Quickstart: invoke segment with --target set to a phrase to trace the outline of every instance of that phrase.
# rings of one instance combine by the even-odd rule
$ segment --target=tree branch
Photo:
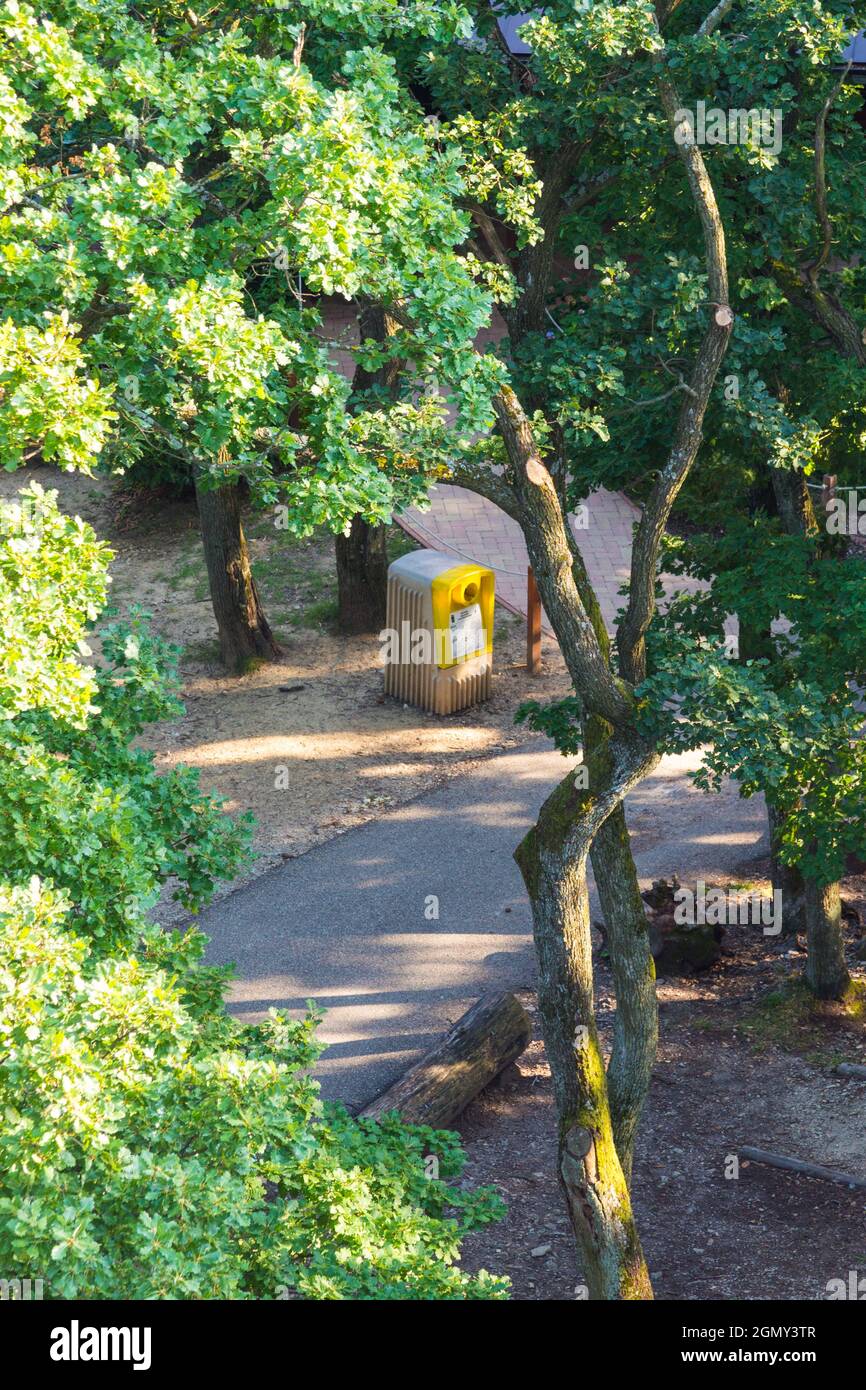
[[[862,329],[849,311],[837,297],[793,268],[775,259],[771,259],[769,263],[777,282],[791,301],[803,312],[828,333],[842,355],[856,360],[859,366],[866,368],[866,329]]]
[[[701,444],[704,414],[730,337],[733,315],[728,304],[728,280],[724,230],[712,184],[700,151],[685,126],[677,126],[677,112],[682,108],[675,87],[664,72],[662,54],[653,54],[662,105],[675,135],[678,151],[684,164],[693,201],[703,229],[710,301],[714,308],[699,349],[689,385],[689,392],[680,410],[672,448],[652,490],[635,533],[632,551],[629,603],[617,634],[620,672],[634,685],[644,679],[646,668],[645,635],[655,612],[655,583],[661,541],[671,509]]]
[[[823,244],[818,258],[809,271],[809,278],[814,285],[817,281],[818,275],[829,256],[832,243],[832,228],[827,205],[826,160],[826,122],[831,107],[842,89],[852,65],[850,61],[829,93],[819,113],[816,124],[815,147],[815,195],[817,215],[823,238]]]
[[[496,262],[511,272],[512,268],[511,261],[499,237],[492,219],[483,208],[477,205],[473,205],[470,210],[472,218],[482,233],[490,253]]]
[[[108,286],[104,280],[98,286],[89,305],[78,317],[78,329],[77,338],[82,342],[98,333],[105,324],[115,317],[128,315],[131,309],[131,303],[109,301],[106,297]]]
[[[460,462],[454,464],[447,479],[448,483],[462,487],[492,502],[515,520],[520,521],[520,511],[517,496],[503,475],[494,473],[489,465]]]
[[[697,37],[707,37],[714,31],[726,16],[733,6],[734,0],[719,0],[719,2],[698,28]]]
[[[510,483],[519,503],[519,517],[531,563],[544,605],[557,636],[574,687],[586,710],[620,728],[631,728],[633,705],[630,689],[611,670],[606,651],[596,634],[593,618],[582,599],[575,577],[570,528],[562,510],[552,476],[540,458],[530,423],[512,389],[504,385],[493,402],[510,465]]]
[[[682,0],[667,0],[667,3],[660,3],[656,5],[658,21],[661,29],[664,26],[684,1]]]

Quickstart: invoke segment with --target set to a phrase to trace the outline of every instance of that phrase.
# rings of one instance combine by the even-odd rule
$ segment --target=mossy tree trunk
[[[734,316],[729,306],[724,233],[712,185],[698,146],[674,138],[706,243],[709,306],[704,334],[683,393],[668,457],[660,466],[633,541],[628,608],[618,630],[615,656],[566,512],[562,459],[543,457],[525,410],[510,386],[502,388],[493,402],[508,464],[500,475],[464,467],[453,478],[497,503],[520,524],[545,610],[558,640],[582,714],[586,787],[571,772],[549,798],[516,855],[531,902],[539,977],[540,1008],[559,1113],[559,1172],[593,1298],[630,1299],[653,1296],[631,1209],[628,1186],[635,1132],[648,1087],[655,1049],[657,1023],[653,963],[622,804],[625,796],[658,762],[658,753],[641,738],[635,688],[646,676],[645,636],[653,617],[660,546],[670,512],[700,447],[705,412],[730,336]],[[562,197],[550,197],[557,184],[545,178],[539,207],[546,238],[522,256],[520,284],[533,287],[532,303],[518,315],[504,309],[513,351],[519,344],[525,314],[542,315],[551,271],[550,244],[563,217],[574,211],[564,192],[577,175],[564,151]],[[617,1016],[610,1064],[606,1073],[595,1021],[586,871],[591,854],[605,917],[617,1000]],[[661,51],[656,57],[660,100],[674,135],[681,101],[665,73]],[[588,202],[606,185],[603,179],[583,195]],[[495,250],[495,229],[485,234]],[[529,409],[544,405],[527,397]]]
[[[595,1020],[591,933],[586,870],[588,849],[597,821],[594,801],[576,788],[574,771],[559,784],[542,809],[537,822],[517,850],[516,857],[531,899],[538,968],[539,1005],[559,1117],[558,1170],[591,1299],[652,1299],[652,1289],[631,1206],[628,1178],[618,1155],[603,1055]]]
[[[254,660],[276,660],[282,653],[263,610],[251,569],[248,548],[242,525],[238,485],[227,484],[215,489],[205,486],[200,474],[196,474],[195,488],[211,598],[218,629],[222,660],[229,671],[241,674]]]

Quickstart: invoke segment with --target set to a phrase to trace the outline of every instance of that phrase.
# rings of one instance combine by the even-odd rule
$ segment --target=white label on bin
[[[464,660],[484,650],[486,646],[486,636],[482,617],[480,604],[473,604],[450,614],[451,660],[456,661]]]

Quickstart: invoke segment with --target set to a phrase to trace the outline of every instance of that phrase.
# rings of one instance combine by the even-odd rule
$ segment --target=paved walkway
[[[450,552],[494,569],[497,600],[511,611],[525,616],[528,557],[520,525],[489,500],[458,486],[438,483],[430,491],[430,510],[409,509],[396,519],[406,532],[426,547]],[[641,513],[623,494],[598,489],[584,502],[585,514],[571,517],[572,527],[609,630],[614,628],[617,610],[624,604],[619,590],[629,577],[632,531]],[[542,626],[553,635],[545,615]]]
[[[230,1009],[246,1022],[259,1018],[271,1006],[301,1012],[310,997],[329,1010],[320,1034],[329,1046],[317,1069],[325,1094],[361,1105],[399,1076],[483,991],[492,988],[532,988],[535,976],[529,907],[512,854],[546,796],[569,764],[541,738],[525,749],[485,759],[469,774],[274,869],[203,912],[199,925],[211,938],[206,959],[214,963],[237,962],[238,976],[230,996]],[[739,862],[757,853],[766,823],[759,799],[743,802],[732,787],[714,797],[697,792],[686,776],[693,758],[667,758],[627,802],[634,851],[644,883],[676,871],[685,884],[719,874],[740,878]]]
[[[496,574],[496,599],[508,610],[525,616],[528,558],[520,526],[486,498],[454,485],[440,484],[430,488],[430,510],[410,509],[395,519],[419,544],[492,567]],[[633,527],[641,513],[623,494],[598,489],[585,500],[587,526],[580,528],[572,517],[573,528],[609,629],[614,630],[616,614],[624,601],[618,590],[628,581]],[[335,366],[350,380],[356,367],[351,349],[358,339],[355,305],[335,297],[323,302],[323,316]],[[478,344],[497,341],[505,336],[505,327],[496,315],[490,326],[479,335]],[[542,627],[552,637],[552,630],[544,614]]]
[[[274,869],[204,912],[199,923],[210,938],[207,959],[214,963],[236,962],[238,971],[228,1006],[240,1017],[251,1022],[273,1006],[299,1013],[310,998],[328,1010],[320,1036],[329,1045],[317,1069],[325,1094],[360,1106],[387,1085],[486,989],[532,987],[535,973],[529,907],[512,851],[568,763],[540,739],[523,750],[484,760],[469,774]],[[737,877],[739,862],[757,852],[765,825],[760,802],[742,802],[734,789],[712,798],[697,792],[687,778],[689,760],[668,758],[628,801],[629,823],[638,866],[644,881],[676,871],[685,883],[719,874]],[[525,613],[527,556],[519,526],[496,507],[462,488],[442,484],[433,489],[430,512],[409,511],[400,521],[422,543],[491,565],[497,576],[497,597],[515,612]],[[587,498],[588,526],[574,530],[609,626],[622,602],[618,589],[627,578],[636,508],[621,495],[599,490]]]
[[[528,556],[520,525],[490,501],[460,486],[439,484],[430,489],[430,510],[409,509],[395,519],[410,536],[429,548],[454,553],[457,557],[486,565],[495,571],[496,600],[513,613],[526,616]],[[584,499],[582,516],[574,515],[569,519],[610,634],[614,636],[618,611],[625,606],[626,598],[620,591],[629,581],[633,530],[641,512],[625,495],[600,488]],[[679,591],[693,592],[705,586],[703,581],[664,574],[660,576],[664,593],[669,598]],[[729,638],[738,632],[737,619],[729,616],[724,629]],[[556,640],[547,616],[542,613],[542,627],[547,636]]]

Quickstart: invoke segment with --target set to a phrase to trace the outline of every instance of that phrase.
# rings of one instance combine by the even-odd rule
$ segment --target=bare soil
[[[198,768],[202,785],[256,818],[257,873],[465,771],[474,761],[523,742],[527,736],[512,720],[520,700],[565,694],[569,686],[558,650],[545,640],[543,675],[530,679],[524,668],[524,623],[497,608],[493,697],[486,706],[441,720],[383,698],[376,637],[346,638],[334,632],[334,563],[330,537],[292,543],[265,512],[246,517],[254,567],[267,611],[287,651],[283,662],[231,679],[219,667],[194,503],[120,495],[111,483],[41,468],[0,476],[0,496],[9,496],[31,478],[59,491],[62,507],[85,517],[114,548],[114,602],[122,613],[137,604],[151,612],[155,628],[180,646],[185,717],[150,731],[147,740],[164,769],[182,761]],[[746,1143],[866,1176],[866,1083],[838,1080],[829,1070],[837,1060],[866,1061],[864,1020],[835,1006],[810,1011],[788,986],[802,968],[803,954],[788,942],[769,943],[744,928],[730,928],[721,961],[704,975],[659,981],[661,1046],[635,1164],[634,1201],[656,1295],[664,1300],[825,1298],[828,1280],[866,1271],[866,1193],[742,1162],[737,1179],[725,1176],[729,1156]],[[496,1183],[509,1205],[505,1221],[472,1236],[466,1243],[465,1264],[510,1274],[516,1300],[572,1299],[581,1296],[582,1277],[555,1172],[556,1121],[548,1069],[539,1035],[516,1065],[470,1107],[460,1125],[468,1151],[467,1181]],[[605,962],[598,960],[598,1005],[604,1033],[609,1037],[614,1003]],[[866,880],[847,880],[846,893],[866,922]],[[765,864],[736,865],[754,888],[766,887]],[[665,831],[656,823],[631,827],[640,843]],[[279,791],[277,772],[288,768],[288,786]],[[395,529],[394,554],[409,546]]]
[[[650,1096],[640,1131],[633,1180],[633,1201],[656,1298],[671,1300],[818,1300],[828,1298],[828,1281],[866,1274],[866,1192],[745,1162],[734,1179],[730,1159],[742,1145],[762,1148],[866,1178],[866,1082],[838,1079],[830,1070],[839,1061],[866,1062],[866,1021],[856,1008],[809,1005],[795,984],[806,955],[794,942],[769,945],[748,928],[729,928],[721,961],[705,974],[659,981],[660,1045]],[[468,1150],[467,1181],[496,1184],[509,1206],[505,1221],[470,1236],[465,1244],[464,1266],[509,1274],[516,1300],[572,1300],[586,1297],[576,1247],[556,1177],[556,1114],[544,1048],[537,1025],[536,1037],[521,1059],[467,1110],[459,1126]],[[615,1005],[605,964],[598,960],[598,1011],[608,1039]],[[846,897],[864,910],[864,880],[846,881]],[[538,1020],[533,997],[523,999]]]
[[[523,743],[530,735],[514,722],[514,712],[523,698],[549,699],[569,689],[557,645],[544,639],[544,671],[531,678],[525,668],[525,620],[495,606],[493,696],[486,704],[445,718],[429,715],[384,696],[377,636],[346,637],[335,631],[336,589],[333,539],[323,532],[300,542],[275,527],[275,513],[247,510],[245,521],[254,571],[266,611],[286,654],[279,664],[266,663],[243,677],[227,676],[220,663],[194,502],[123,493],[109,478],[93,479],[40,466],[0,475],[0,496],[9,497],[31,480],[58,491],[61,508],[86,519],[116,553],[111,567],[112,603],[122,615],[136,605],[151,613],[153,629],[179,646],[184,718],[149,729],[142,743],[154,751],[160,769],[184,763],[198,769],[202,789],[219,793],[232,813],[252,811],[256,822],[253,876],[432,788],[483,758]],[[416,545],[395,526],[388,537],[393,558]],[[174,920],[174,906],[166,901],[159,905],[160,920]]]

